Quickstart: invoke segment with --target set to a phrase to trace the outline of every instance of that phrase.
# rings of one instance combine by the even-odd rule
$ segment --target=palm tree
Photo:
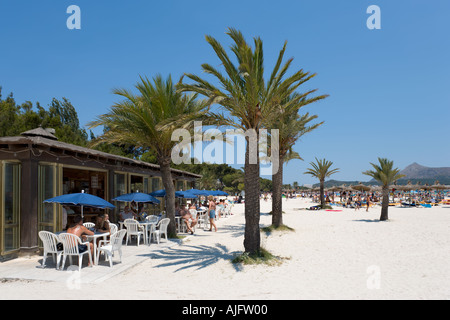
[[[89,124],[90,127],[104,126],[110,128],[93,143],[97,144],[110,143],[128,144],[153,151],[160,167],[163,184],[166,191],[166,209],[167,217],[171,220],[168,231],[172,235],[176,234],[175,221],[175,189],[172,178],[171,169],[171,157],[172,149],[178,142],[172,141],[171,137],[174,130],[182,127],[187,129],[193,127],[193,121],[198,119],[207,112],[206,103],[196,100],[197,95],[187,95],[177,92],[176,87],[170,76],[165,80],[159,74],[153,78],[153,82],[146,78],[140,77],[140,81],[135,85],[138,95],[126,89],[114,89],[113,93],[125,99],[111,107],[109,113],[101,115]]]
[[[330,168],[333,164],[333,162],[323,159],[320,160],[316,158],[315,157],[316,163],[312,162],[309,164],[313,167],[312,168],[308,168],[305,174],[308,174],[319,179],[320,183],[320,200],[321,206],[323,209],[325,205],[324,194],[324,186],[325,178],[329,177],[333,174],[339,172],[338,168],[330,170]]]
[[[272,206],[272,225],[278,227],[283,224],[282,217],[282,197],[283,175],[283,165],[292,160],[297,159],[303,160],[298,153],[292,150],[293,147],[300,137],[320,126],[323,122],[309,126],[307,124],[318,117],[315,115],[311,116],[307,113],[301,116],[295,111],[290,113],[286,109],[282,109],[286,111],[277,114],[276,121],[271,122],[271,129],[278,129],[279,138],[278,167],[274,166],[272,167],[273,171],[272,176],[273,185]]]
[[[225,75],[210,64],[203,64],[202,68],[204,72],[212,76],[220,84],[220,88],[194,74],[185,74],[194,84],[181,84],[179,88],[183,91],[192,91],[203,95],[208,98],[209,104],[217,104],[229,114],[211,113],[210,115],[218,124],[232,127],[254,135],[252,141],[246,135],[245,172],[245,228],[244,243],[245,253],[260,253],[260,232],[259,228],[260,214],[260,186],[259,177],[260,173],[259,158],[259,147],[255,142],[259,140],[259,129],[263,128],[263,121],[281,101],[293,93],[300,84],[312,77],[301,69],[288,77],[284,77],[292,62],[292,58],[282,65],[284,54],[286,47],[286,41],[279,54],[278,59],[267,82],[264,77],[263,48],[262,41],[259,37],[254,38],[254,48],[247,42],[241,32],[230,27],[227,32],[234,43],[230,46],[238,64],[233,63],[220,43],[211,36],[206,36],[206,40],[215,52],[225,70]]]
[[[404,176],[398,173],[401,171],[397,168],[393,169],[393,162],[385,158],[378,158],[379,164],[370,163],[375,170],[367,170],[362,173],[369,176],[381,183],[382,187],[382,207],[380,220],[384,221],[388,219],[389,195],[389,185],[393,183]]]

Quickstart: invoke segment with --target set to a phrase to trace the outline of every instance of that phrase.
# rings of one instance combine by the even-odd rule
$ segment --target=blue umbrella
[[[155,191],[149,194],[152,196],[155,197],[164,197],[166,196],[166,192],[165,189],[160,189],[162,190]],[[181,198],[185,198],[184,197],[180,192],[182,191],[176,191],[175,193],[175,197]]]
[[[211,195],[211,191],[195,189],[190,189],[185,192],[188,192],[195,195],[200,196],[207,196]]]
[[[178,191],[178,192],[180,196],[180,197],[189,199],[193,199],[198,197],[199,196],[193,193],[189,191],[191,190],[186,190],[188,191]]]
[[[70,205],[81,206],[81,214],[83,218],[83,207],[87,206],[88,207],[92,207],[104,209],[107,208],[115,208],[115,206],[103,199],[99,197],[85,193],[74,193],[70,194],[67,194],[48,199],[44,200],[44,202],[49,203],[59,203],[65,205]]]
[[[160,200],[156,199],[152,195],[144,193],[135,192],[135,193],[124,194],[113,199],[111,199],[115,201],[128,202],[133,202],[133,201],[137,203],[139,202],[148,203],[160,203]]]
[[[210,191],[210,194],[214,196],[228,196],[228,193],[225,192],[220,190],[216,190],[214,191]]]

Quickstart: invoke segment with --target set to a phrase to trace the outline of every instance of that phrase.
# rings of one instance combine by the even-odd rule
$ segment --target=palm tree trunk
[[[250,145],[248,137],[246,137],[247,145],[246,147],[244,183],[245,187],[245,222],[244,245],[245,252],[252,254],[260,252],[260,229],[259,225],[260,217],[260,180],[259,156],[257,156],[257,164],[250,164]],[[259,151],[258,146],[257,149]]]
[[[170,165],[171,161],[170,157],[166,157],[158,160],[160,167],[162,180],[166,194],[166,214],[170,221],[167,232],[171,236],[176,235],[175,210],[175,188],[173,183]]]
[[[280,157],[279,161],[278,172],[273,172],[272,177],[273,192],[272,199],[272,226],[278,227],[283,224],[282,213],[282,196],[283,174],[283,161]]]
[[[324,181],[322,178],[320,181],[320,199],[321,207],[323,210],[325,206],[324,191]]]
[[[388,216],[389,200],[389,190],[388,186],[383,186],[382,191],[382,207],[380,221],[383,221],[388,220]]]

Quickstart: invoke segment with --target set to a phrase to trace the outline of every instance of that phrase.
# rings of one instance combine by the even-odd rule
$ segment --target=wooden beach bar
[[[11,137],[0,137],[0,261],[25,255],[38,254],[40,245],[38,234],[41,230],[56,232],[63,229],[63,210],[66,210],[68,223],[79,211],[78,207],[63,208],[60,204],[43,203],[44,200],[57,196],[70,193],[84,192],[98,196],[114,204],[117,208],[108,211],[111,222],[118,222],[119,213],[124,204],[110,200],[120,195],[132,192],[142,192],[149,193],[163,188],[158,165],[111,154],[58,141],[51,129],[44,129],[40,127],[23,133],[19,136]],[[195,187],[195,181],[202,176],[191,173],[173,169],[172,174],[176,190],[185,190]],[[85,221],[92,221],[101,210],[85,208],[84,213]],[[163,210],[163,201],[155,210]]]

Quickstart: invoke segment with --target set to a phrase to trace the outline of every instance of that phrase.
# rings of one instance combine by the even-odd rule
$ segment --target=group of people
[[[72,224],[67,228],[66,232],[78,236],[84,243],[86,240],[86,236],[94,235],[94,231],[88,228],[83,225],[83,219],[80,215],[75,216]],[[109,217],[107,213],[101,213],[97,215],[95,225],[93,229],[99,232],[104,233],[110,233],[110,226]],[[84,244],[78,244],[78,248],[80,253],[90,250],[93,257],[94,251],[94,247],[92,242],[89,242],[89,246]]]
[[[227,203],[223,200],[215,201],[214,196],[208,196],[207,200],[202,203],[201,202],[193,201],[189,206],[185,207],[179,205],[179,203],[176,203],[175,208],[175,215],[181,217],[182,221],[186,226],[188,231],[192,234],[194,234],[194,228],[198,222],[198,218],[196,214],[197,211],[201,210],[204,211],[206,209],[210,224],[209,232],[213,230],[217,233],[217,227],[215,221],[216,217],[221,217],[223,209],[226,209]]]
[[[123,211],[120,212],[120,221],[123,221],[127,219],[134,219],[139,220],[139,219],[143,221],[148,215],[148,211],[144,205],[137,205],[133,200],[130,204],[125,206]]]
[[[210,232],[214,228],[217,233],[217,227],[215,222],[217,211],[221,214],[221,210],[217,210],[217,207],[224,208],[228,205],[226,203],[223,199],[216,203],[216,202],[213,196],[209,196],[207,200],[203,203],[192,202],[189,207],[183,208],[176,202],[175,215],[180,216],[187,227],[187,230],[192,234],[194,234],[194,228],[198,221],[196,214],[197,211],[202,209],[207,210],[210,223]],[[110,226],[109,215],[106,213],[99,213],[96,218],[94,228],[90,229],[83,225],[83,219],[81,215],[75,216],[71,225],[67,225],[66,232],[78,236],[84,243],[86,240],[86,236],[94,235],[94,230],[103,233],[110,233]],[[123,222],[126,219],[139,219],[143,211],[142,208],[138,211],[133,209],[133,205],[131,203],[131,208],[128,204],[120,214],[120,218]],[[90,250],[92,255],[94,254],[94,247],[92,242],[89,242],[89,246],[84,244],[79,246],[79,252],[81,253]],[[191,211],[192,208],[196,211]]]

